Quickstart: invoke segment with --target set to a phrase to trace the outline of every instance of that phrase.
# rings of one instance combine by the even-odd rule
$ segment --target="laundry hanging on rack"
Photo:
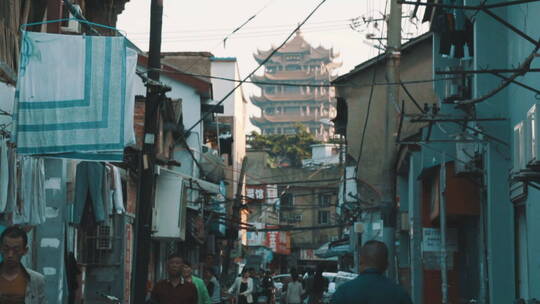
[[[76,170],[75,192],[73,224],[81,224],[81,223],[85,208],[89,197],[91,203],[94,219],[96,223],[103,223],[106,219],[106,210],[103,196],[104,192],[103,188],[104,184],[105,167],[102,163],[96,162],[89,162],[83,161],[77,165]]]
[[[114,166],[112,166],[112,170],[113,174],[112,176],[114,180],[113,187],[113,195],[114,207],[116,214],[121,214],[125,213],[125,209],[123,195],[122,183],[120,173],[118,168]]]
[[[20,178],[16,203],[12,211],[12,224],[29,225],[35,226],[44,223],[46,220],[46,213],[45,178],[44,160],[42,158],[23,156],[20,160],[18,173]]]
[[[17,195],[18,191],[18,186],[20,178],[18,171],[18,159],[16,149],[10,147],[8,150],[8,180],[7,203],[5,209],[5,213],[12,213],[15,209],[18,197]]]
[[[134,104],[133,85],[137,60],[137,52],[129,47],[124,37],[114,37],[63,35],[34,32],[22,32],[21,62],[19,70],[16,94],[16,109],[13,141],[17,144],[18,154],[60,154],[66,157],[90,160],[103,160],[120,161],[123,156],[123,150],[126,146],[135,142],[133,126],[133,116]]]
[[[7,140],[3,138],[0,138],[0,213],[3,213],[6,208],[7,203],[8,199],[9,179],[9,154]]]

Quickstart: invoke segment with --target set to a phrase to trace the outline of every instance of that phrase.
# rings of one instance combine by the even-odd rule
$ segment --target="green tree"
[[[279,134],[261,135],[254,131],[248,136],[247,143],[250,148],[268,151],[270,155],[279,166],[301,167],[303,159],[311,158],[311,145],[320,143],[312,134],[308,132],[306,127],[302,125],[296,125],[297,134]]]

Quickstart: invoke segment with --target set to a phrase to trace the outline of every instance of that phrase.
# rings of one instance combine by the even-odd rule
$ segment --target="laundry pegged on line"
[[[25,156],[18,156],[15,149],[9,145],[7,138],[0,138],[0,213],[8,216],[3,217],[7,224],[36,225],[43,224],[46,220],[45,175],[44,158]]]
[[[121,214],[125,213],[121,176],[118,168],[107,163],[82,161],[77,165],[76,170],[74,208],[73,223],[79,225],[90,215],[93,217],[91,222],[98,224],[106,222],[112,214]]]
[[[22,155],[53,154],[57,156],[87,160],[118,161],[122,160],[124,148],[135,142],[133,126],[134,97],[133,88],[137,58],[137,52],[129,47],[125,37],[112,37],[65,35],[31,32],[23,32],[22,37],[21,59],[15,96],[16,107],[13,142],[17,144],[17,152]]]

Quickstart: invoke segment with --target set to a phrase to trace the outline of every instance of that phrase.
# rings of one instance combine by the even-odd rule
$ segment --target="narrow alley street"
[[[182,2],[170,0],[0,0],[0,304],[94,303],[150,304],[540,304],[540,141],[540,79],[539,0],[339,0],[255,0]]]

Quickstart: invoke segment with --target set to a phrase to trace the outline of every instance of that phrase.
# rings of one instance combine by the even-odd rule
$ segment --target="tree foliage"
[[[301,167],[303,159],[311,158],[311,145],[321,143],[321,142],[315,139],[314,135],[308,132],[306,127],[302,125],[296,125],[297,134],[277,134],[261,135],[254,131],[248,136],[247,143],[252,149],[263,150],[267,151],[274,160],[279,166]]]

